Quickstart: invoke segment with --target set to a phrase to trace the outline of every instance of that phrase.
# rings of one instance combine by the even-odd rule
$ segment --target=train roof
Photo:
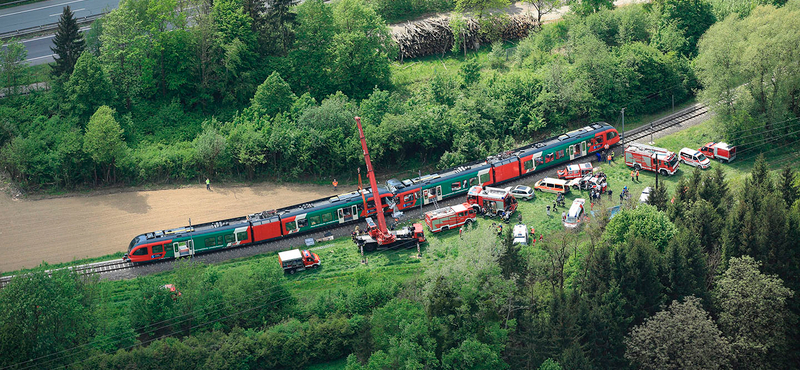
[[[368,200],[373,194],[370,188],[364,189],[336,195],[329,197],[323,198],[308,202],[279,209],[275,211],[269,211],[282,217],[297,215],[330,208],[355,202],[362,203],[362,192]],[[379,186],[378,189],[380,195],[393,195],[387,188]]]
[[[561,144],[565,141],[583,138],[593,137],[597,133],[613,128],[614,127],[605,122],[596,122],[581,128],[531,144],[524,146],[513,151],[514,154],[521,156],[550,147],[553,147]]]

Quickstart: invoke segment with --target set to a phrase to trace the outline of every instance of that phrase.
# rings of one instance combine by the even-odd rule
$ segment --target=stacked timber
[[[393,39],[397,43],[399,51],[397,58],[402,61],[406,59],[438,54],[443,54],[451,50],[455,39],[449,18],[444,17],[414,22],[410,22],[401,29],[392,34]],[[520,14],[509,17],[498,17],[486,19],[481,22],[473,18],[466,19],[466,25],[461,41],[465,45],[460,47],[470,50],[476,50],[483,44],[490,43],[492,39],[498,36],[504,40],[512,40],[526,37],[537,21],[532,17]]]

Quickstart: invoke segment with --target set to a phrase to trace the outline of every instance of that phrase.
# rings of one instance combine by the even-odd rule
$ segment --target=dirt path
[[[40,200],[13,200],[6,194],[0,195],[0,272],[35,267],[44,260],[50,263],[68,262],[78,258],[95,257],[126,250],[131,239],[141,233],[187,225],[190,217],[193,224],[246,215],[264,210],[282,207],[334,195],[334,190],[330,186],[307,185],[278,185],[265,183],[247,187],[239,186],[212,187],[212,191],[207,191],[203,185],[177,189],[127,192],[103,195],[81,196]]]

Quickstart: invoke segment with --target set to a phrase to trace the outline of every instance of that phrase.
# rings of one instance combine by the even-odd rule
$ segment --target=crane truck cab
[[[285,273],[293,274],[297,271],[302,271],[308,268],[318,267],[321,266],[320,259],[318,255],[307,250],[300,251],[298,248],[293,250],[286,251],[278,253],[279,262]]]

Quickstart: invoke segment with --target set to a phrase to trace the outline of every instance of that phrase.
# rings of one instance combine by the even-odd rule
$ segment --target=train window
[[[163,245],[156,245],[152,246],[152,253],[154,254],[161,253],[165,250],[164,249]]]
[[[228,243],[232,243],[234,241],[234,237],[233,234],[229,234],[224,236],[224,239],[226,246]]]
[[[603,136],[598,136],[594,139],[596,140],[596,144],[599,145],[603,143]]]
[[[316,225],[320,223],[320,216],[313,216],[309,218],[311,225]]]
[[[462,189],[461,182],[455,182],[451,184],[451,191],[457,191]]]
[[[308,220],[306,219],[302,219],[297,221],[298,227],[302,228],[308,226]]]
[[[608,133],[607,134],[607,139],[610,140],[616,137],[617,137],[617,132],[612,131]]]
[[[552,153],[550,153],[545,156],[545,163],[548,163],[552,161],[554,157],[554,154]]]
[[[215,245],[215,243],[216,239],[213,237],[209,237],[211,238],[205,238],[204,241],[205,247],[211,247]]]
[[[294,221],[286,223],[286,228],[287,232],[290,231],[295,231],[297,227],[297,223]]]
[[[216,237],[216,245],[222,245],[223,243],[223,237],[221,235]]]
[[[540,157],[535,158],[535,161],[536,165],[541,165],[545,163],[544,160],[544,158],[540,156]]]
[[[135,256],[143,255],[147,255],[148,253],[148,249],[147,247],[143,247],[143,248],[138,249],[133,252],[132,255],[137,255]]]
[[[470,178],[469,181],[469,185],[472,186],[476,185],[477,181],[477,179],[475,178]]]
[[[533,161],[531,160],[526,160],[528,161],[524,161],[523,165],[525,170],[531,170],[533,167]]]
[[[408,194],[403,197],[404,201],[404,202],[408,202],[412,201],[416,199],[417,194],[415,191],[414,193]]]
[[[367,207],[368,209],[375,208],[375,202],[371,200],[368,200],[367,203]]]
[[[322,222],[324,223],[332,221],[333,217],[334,216],[330,213],[324,213],[326,214],[322,214],[321,219],[322,217]]]
[[[564,150],[560,150],[556,152],[556,157],[554,158],[558,159],[562,158],[564,155]]]
[[[490,181],[490,177],[489,173],[484,174],[480,175],[479,180],[481,184],[486,183]]]
[[[237,237],[238,241],[243,241],[248,239],[248,237],[247,232],[239,232],[238,234],[237,232]]]

